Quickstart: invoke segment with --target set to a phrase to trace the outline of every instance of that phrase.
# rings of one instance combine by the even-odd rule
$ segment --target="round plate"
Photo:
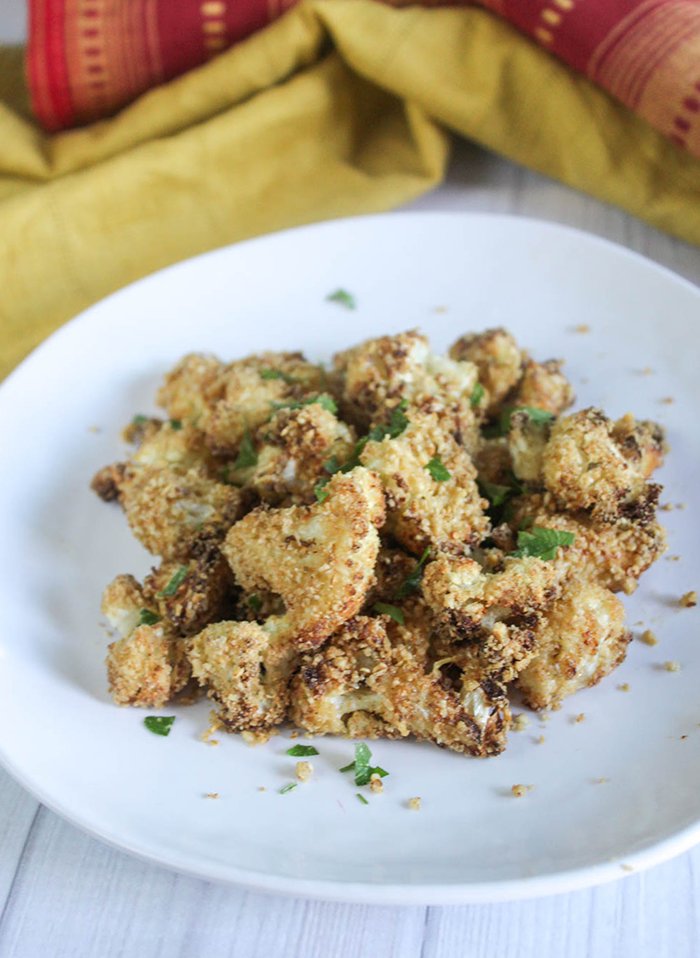
[[[700,404],[698,329],[700,294],[690,284],[627,250],[569,229],[507,216],[418,213],[354,219],[290,231],[220,250],[155,274],[97,304],[54,334],[0,388],[0,443],[4,451],[0,482],[0,760],[23,785],[58,813],[117,847],[181,871],[265,890],[339,900],[404,903],[448,903],[501,900],[567,890],[618,878],[685,850],[700,838],[700,655],[697,650],[697,610],[679,609],[680,594],[699,586],[696,517],[700,445],[695,417]],[[217,748],[203,743],[209,705],[164,710],[178,717],[167,739],[146,731],[141,710],[116,708],[107,694],[104,660],[109,638],[100,622],[100,591],[119,572],[143,575],[154,560],[135,542],[119,509],[101,502],[87,487],[96,468],[127,455],[118,430],[138,412],[150,413],[162,373],[187,351],[213,351],[226,360],[264,349],[303,350],[313,361],[367,338],[421,326],[441,352],[461,333],[504,324],[536,358],[562,357],[577,393],[577,407],[600,403],[614,418],[629,410],[667,425],[672,451],[662,472],[671,554],[681,561],[660,560],[626,604],[636,634],[649,627],[660,637],[656,648],[633,640],[625,664],[597,687],[570,698],[546,723],[532,713],[528,729],[510,735],[507,751],[496,759],[476,760],[409,740],[371,743],[376,761],[390,771],[383,794],[361,805],[350,775],[337,771],[353,758],[351,741],[319,738],[313,780],[284,795],[279,789],[295,777],[288,731],[253,749],[238,736],[221,734]],[[353,312],[325,299],[338,286],[351,291],[359,304]],[[512,797],[513,784],[534,785],[524,798]],[[407,808],[414,795],[423,799],[419,813]],[[666,671],[665,660],[681,662],[681,672]]]

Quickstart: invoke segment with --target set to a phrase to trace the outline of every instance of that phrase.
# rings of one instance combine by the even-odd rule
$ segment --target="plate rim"
[[[669,836],[618,860],[517,879],[445,883],[381,883],[299,878],[254,871],[234,865],[219,865],[210,861],[205,868],[177,853],[159,854],[144,850],[103,828],[85,822],[80,816],[56,801],[18,767],[7,755],[0,735],[0,764],[18,784],[43,805],[85,833],[144,862],[202,880],[236,885],[256,892],[335,902],[393,905],[435,905],[478,904],[522,900],[569,892],[612,882],[671,859],[700,843],[700,808],[697,820]],[[700,286],[647,256],[596,233],[550,220],[509,213],[481,211],[398,211],[337,218],[276,231],[212,249],[169,265],[123,286],[89,306],[62,324],[32,350],[0,383],[0,396],[23,374],[27,366],[65,334],[90,318],[107,303],[143,285],[162,282],[169,272],[189,267],[206,258],[210,260],[229,255],[231,250],[265,242],[284,235],[343,229],[356,223],[383,223],[397,217],[410,220],[444,222],[450,220],[502,222],[571,236],[592,247],[605,248],[611,253],[639,264],[669,279],[700,299]]]

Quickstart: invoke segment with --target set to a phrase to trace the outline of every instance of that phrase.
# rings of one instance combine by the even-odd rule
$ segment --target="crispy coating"
[[[156,614],[154,607],[135,579],[129,575],[120,575],[104,591],[102,601],[102,611],[112,626],[123,636],[109,645],[107,668],[110,692],[116,704],[155,708],[160,708],[187,683],[190,671],[183,643],[172,631],[165,620],[151,625],[140,625],[141,610]]]
[[[117,463],[108,465],[103,467],[94,475],[90,485],[91,489],[105,502],[119,501],[121,483],[123,482],[126,465],[125,463]]]
[[[204,427],[208,445],[216,454],[235,456],[246,433],[252,434],[269,419],[275,403],[291,403],[319,393],[325,389],[323,369],[307,362],[301,353],[276,353],[268,352],[231,363],[226,369],[226,386],[224,395],[215,405]]]
[[[575,397],[571,385],[561,371],[563,360],[549,360],[543,363],[538,363],[530,359],[524,363],[522,376],[513,394],[508,397],[509,404],[516,406],[527,406],[544,410],[558,416],[573,403]]]
[[[315,501],[314,487],[320,479],[329,477],[323,466],[334,456],[341,462],[349,459],[355,444],[354,431],[321,405],[315,402],[300,409],[283,409],[278,411],[269,423],[258,430],[260,444],[257,450],[257,464],[242,474],[243,484],[267,504],[278,506],[311,503]]]
[[[224,396],[226,385],[226,366],[214,356],[194,353],[183,357],[172,370],[167,373],[157,395],[157,403],[165,409],[171,418],[196,425],[203,430],[215,406]]]
[[[623,517],[652,522],[661,486],[647,482],[640,467],[643,461],[642,455],[636,460],[623,454],[614,434],[613,424],[600,410],[589,408],[559,420],[553,425],[550,437],[542,452],[542,474],[545,485],[565,510],[587,510],[598,521],[613,522]]]
[[[525,495],[514,503],[512,527],[517,530],[527,518],[534,525],[573,533],[575,537],[573,545],[565,549],[558,549],[555,564],[561,568],[564,575],[585,578],[613,591],[623,591],[629,595],[635,590],[639,578],[667,549],[666,531],[659,523],[623,518],[614,523],[596,521],[589,515],[582,512],[571,514],[560,512],[553,495],[546,493]]]
[[[595,685],[623,661],[631,636],[624,624],[625,613],[621,602],[613,593],[597,584],[581,579],[570,579],[561,597],[535,629],[536,655],[518,676],[518,685],[524,692],[527,705],[537,710],[556,706],[564,698],[581,689]]]
[[[440,658],[455,657],[462,664],[471,661],[476,670],[500,682],[509,682],[525,666],[534,653],[534,628],[558,595],[561,587],[562,573],[554,563],[535,558],[506,558],[502,572],[485,573],[477,562],[468,558],[441,555],[427,566],[422,583],[422,594],[433,613],[437,638],[434,649]]]
[[[449,357],[456,361],[469,361],[477,366],[480,383],[485,387],[488,397],[487,415],[491,416],[497,413],[504,399],[520,380],[523,355],[512,335],[501,326],[476,334],[472,333],[461,336],[450,348]]]
[[[238,583],[246,592],[267,591],[281,595],[286,609],[284,615],[272,616],[265,621],[265,630],[277,644],[290,643],[296,648],[309,648],[322,642],[360,609],[373,578],[373,571],[380,544],[377,529],[384,522],[384,503],[379,479],[367,470],[359,467],[347,474],[336,474],[327,486],[328,496],[322,503],[274,510],[257,509],[232,527],[222,547]]]
[[[293,654],[278,655],[270,646],[270,637],[258,623],[223,621],[209,626],[190,640],[188,651],[194,677],[208,689],[208,694],[218,705],[218,715],[230,730],[270,728],[284,720],[289,699],[289,683],[295,658]]]
[[[361,454],[360,462],[380,477],[386,495],[387,529],[408,551],[420,555],[427,546],[446,552],[463,553],[483,539],[488,532],[489,522],[484,512],[489,503],[481,498],[476,482],[476,471],[469,455],[451,436],[442,432],[436,417],[412,412],[407,427],[398,437],[368,442]],[[450,474],[446,481],[437,481],[426,467],[436,455]]]
[[[343,418],[355,425],[359,432],[365,432],[371,424],[387,422],[393,410],[405,399],[411,409],[434,414],[442,429],[453,436],[470,451],[478,442],[477,416],[470,404],[471,395],[478,380],[478,370],[472,362],[459,362],[431,353],[427,337],[414,331],[391,336],[386,336],[366,342],[334,357],[335,373],[341,383],[341,411]]]
[[[533,484],[541,484],[543,480],[542,474],[544,449],[550,437],[552,423],[548,421],[540,421],[530,416],[527,411],[522,410],[513,412],[510,417],[510,428],[507,441],[514,474],[521,481]]]
[[[351,738],[404,737],[410,734],[454,750],[477,756],[492,755],[502,751],[511,716],[503,689],[495,683],[480,683],[461,671],[448,681],[439,670],[427,673],[407,645],[393,645],[386,633],[387,617],[374,619],[359,616],[349,621],[323,650],[306,654],[293,681],[290,717],[295,724],[317,735],[336,734]]]
[[[663,464],[664,457],[668,449],[663,428],[658,424],[652,421],[636,421],[632,413],[628,413],[612,425],[612,436],[622,455],[639,470],[645,478],[649,478],[655,470]]]
[[[401,548],[389,542],[383,542],[380,547],[374,571],[374,580],[367,593],[365,601],[368,608],[378,601],[392,603],[396,598],[397,594],[408,578],[414,571],[418,563],[417,559]]]
[[[489,438],[481,437],[472,458],[480,481],[500,485],[511,485],[511,474],[513,466],[507,437]]]
[[[146,424],[139,424],[131,434],[137,436],[138,448],[130,457],[130,466],[138,467],[167,468],[182,474],[195,470],[204,477],[212,479],[217,477],[220,467],[206,445],[204,435],[201,430],[185,422],[174,426],[172,422],[161,423],[157,429],[153,426],[159,420],[146,420]]]

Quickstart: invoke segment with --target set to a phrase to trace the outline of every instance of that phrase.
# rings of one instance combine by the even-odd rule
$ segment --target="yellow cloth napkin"
[[[369,0],[306,0],[279,21],[195,71],[149,93],[113,119],[54,136],[45,135],[28,119],[16,52],[6,50],[0,61],[0,286],[1,376],[61,323],[106,294],[158,268],[203,251],[255,235],[321,219],[390,209],[434,187],[444,175],[451,129],[517,161],[639,215],[658,228],[700,244],[700,163],[502,21],[481,9],[394,8]]]

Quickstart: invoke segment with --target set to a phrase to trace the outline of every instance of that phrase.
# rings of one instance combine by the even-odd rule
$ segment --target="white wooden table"
[[[700,849],[649,871],[600,888],[530,902],[460,907],[399,907],[339,905],[264,896],[179,876],[143,863],[97,842],[40,805],[0,769],[0,958],[118,958],[179,958],[270,958],[277,955],[286,958],[512,958],[695,958],[700,951]],[[412,205],[414,209],[499,211],[563,222],[602,235],[640,252],[700,284],[700,251],[652,230],[619,210],[610,208],[462,142],[457,146],[446,185]],[[0,41],[22,39],[23,0],[0,0]]]

